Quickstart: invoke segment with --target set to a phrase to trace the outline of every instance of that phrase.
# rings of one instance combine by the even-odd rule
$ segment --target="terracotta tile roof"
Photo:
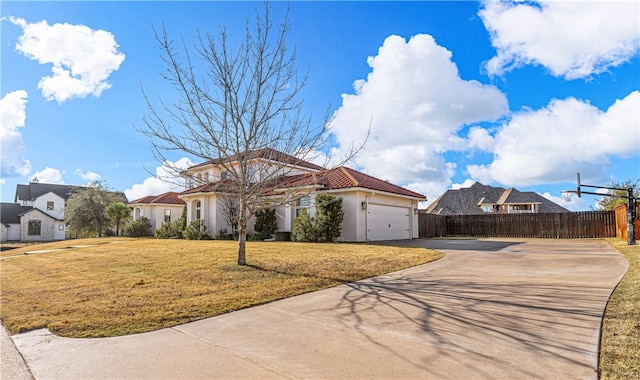
[[[270,148],[264,148],[260,149],[249,151],[250,158],[253,159],[259,158],[303,167],[314,170],[323,170],[324,168],[320,166]],[[239,160],[237,159],[245,154],[237,154],[226,158],[219,158],[211,160],[189,167],[191,169],[207,165],[214,165],[221,164],[225,162],[229,163]]]
[[[179,195],[185,195],[198,193],[219,192],[231,192],[233,189],[229,185],[231,182],[231,180],[223,180],[215,182],[210,182],[184,191]]]
[[[423,195],[412,191],[347,167],[337,167],[337,168],[301,175],[280,185],[284,187],[311,186],[315,185],[319,186],[324,190],[332,190],[354,188],[363,188],[371,190],[384,192],[422,199],[427,198]]]
[[[152,195],[143,197],[139,199],[133,201],[128,204],[163,204],[184,205],[186,204],[182,199],[178,198],[179,193],[175,192],[168,192],[162,194],[158,196]]]

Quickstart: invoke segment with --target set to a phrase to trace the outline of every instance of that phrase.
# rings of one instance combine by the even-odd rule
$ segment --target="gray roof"
[[[18,203],[23,200],[34,200],[41,196],[51,192],[61,197],[66,201],[75,192],[86,187],[83,186],[52,184],[34,182],[30,182],[28,185],[18,184],[16,188],[16,193],[14,201]],[[127,198],[125,194],[121,192],[115,192],[126,204],[127,202]]]
[[[30,206],[23,206],[19,204],[15,203],[6,203],[2,202],[4,203],[0,203],[0,222],[3,224],[20,224],[20,215],[28,211],[33,208]]]
[[[16,191],[15,202],[18,202],[22,200],[34,200],[39,197],[50,192],[55,194],[66,200],[77,190],[83,188],[80,186],[65,185],[55,184],[51,184],[35,182],[32,182],[27,185],[17,184]]]
[[[505,189],[501,187],[495,187],[489,186],[476,182],[471,187],[454,190],[449,190],[442,195],[429,206],[426,211],[429,213],[444,215],[457,215],[464,214],[468,215],[483,214],[481,205],[533,204],[539,204],[539,213],[551,213],[570,212],[569,210],[549,200],[534,192],[521,192],[515,188]]]

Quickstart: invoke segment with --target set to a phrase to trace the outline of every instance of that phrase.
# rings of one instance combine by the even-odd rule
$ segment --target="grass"
[[[356,244],[315,244],[284,242],[247,242],[247,266],[236,266],[237,243],[232,241],[201,241],[105,238],[101,239],[84,239],[39,245],[37,250],[92,244],[99,245],[26,255],[22,253],[35,250],[33,246],[10,250],[12,256],[2,255],[0,281],[2,293],[0,316],[3,324],[13,334],[46,327],[56,334],[69,337],[108,337],[151,331],[213,316],[232,311],[425,263],[443,257],[441,253],[427,249]]]
[[[640,379],[640,245],[628,246],[626,241],[615,239],[608,239],[609,244],[625,256],[629,264],[628,271],[615,290],[609,300],[603,320],[601,342],[599,371],[601,379]]]

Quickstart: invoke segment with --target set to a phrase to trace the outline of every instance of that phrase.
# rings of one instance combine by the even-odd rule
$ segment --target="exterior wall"
[[[0,229],[2,230],[1,234],[1,238],[3,242],[10,241],[21,241],[21,224],[17,223],[11,223],[6,225],[0,223]],[[64,240],[64,234],[62,238]]]
[[[183,205],[165,204],[138,204],[134,206],[133,215],[134,220],[138,219],[139,217],[144,216],[151,220],[152,230],[153,232],[164,224],[164,216],[165,210],[171,210],[170,223],[182,217]]]
[[[57,227],[56,220],[46,215],[39,211],[34,209],[22,215],[21,220],[21,241],[55,241],[57,236],[55,232]],[[40,235],[29,235],[28,230],[29,220],[41,220],[41,231]],[[64,239],[64,232],[62,238],[58,238],[58,241]]]
[[[37,208],[43,212],[57,219],[64,219],[64,214],[65,200],[59,196],[55,194],[50,192],[39,197],[33,202],[33,207]],[[47,210],[47,202],[54,202],[54,210]]]

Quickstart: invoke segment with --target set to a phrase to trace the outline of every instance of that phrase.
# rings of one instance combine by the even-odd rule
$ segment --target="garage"
[[[411,239],[410,219],[411,221],[410,208],[368,203],[367,211],[367,240],[371,241],[392,240]]]

